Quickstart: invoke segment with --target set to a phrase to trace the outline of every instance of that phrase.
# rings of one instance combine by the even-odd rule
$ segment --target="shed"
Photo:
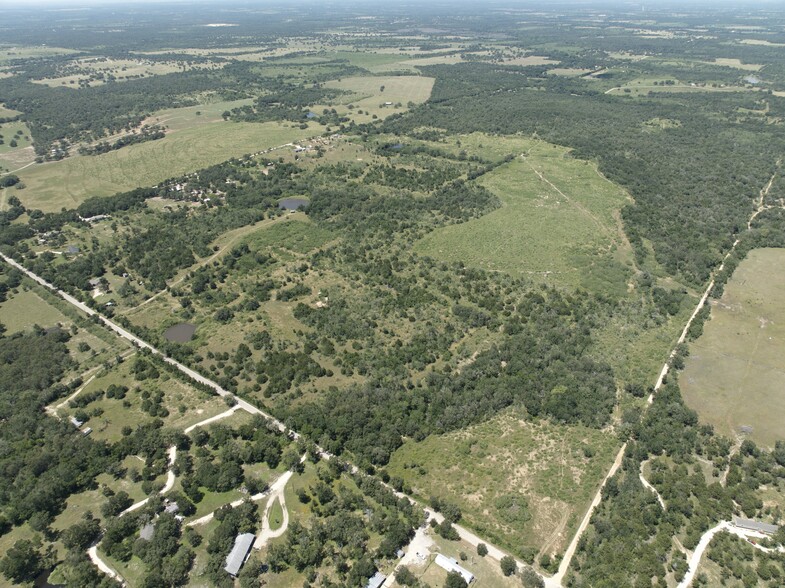
[[[92,429],[91,427],[87,427],[81,431],[84,436],[87,436],[91,434],[92,433]]]
[[[255,538],[254,534],[250,533],[245,533],[237,536],[232,549],[226,559],[226,563],[224,570],[234,577],[238,574],[243,565],[254,542]]]
[[[66,249],[66,253],[70,254],[74,254],[79,253],[80,250],[78,246],[73,245],[69,245]]]
[[[757,532],[772,535],[778,531],[779,527],[775,525],[749,519],[745,519],[733,516],[733,525],[739,528]]]
[[[386,580],[386,576],[381,573],[377,571],[368,581],[365,588],[379,588],[383,586]]]
[[[469,585],[474,579],[474,575],[470,572],[458,564],[456,560],[447,557],[441,554],[437,554],[435,561],[436,564],[449,572],[458,572]]]

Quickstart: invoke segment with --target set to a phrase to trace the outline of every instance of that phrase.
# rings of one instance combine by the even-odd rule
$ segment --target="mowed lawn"
[[[777,439],[785,439],[785,316],[785,249],[760,249],[751,251],[735,272],[720,300],[712,306],[711,320],[706,323],[703,334],[691,347],[691,353],[679,382],[687,404],[698,412],[702,421],[713,425],[723,435],[736,435],[742,426],[752,426],[751,438],[761,445],[772,446]]]
[[[197,107],[182,110],[190,111],[182,114],[169,112],[159,117],[163,123],[171,122],[172,131],[163,139],[138,144],[97,156],[74,156],[61,161],[30,167],[18,173],[27,187],[18,194],[27,208],[58,212],[62,207],[73,208],[89,197],[110,195],[142,186],[152,186],[163,180],[193,171],[237,157],[302,139],[320,133],[322,128],[312,122],[307,129],[299,129],[287,124],[271,123],[237,123],[223,121],[220,117],[196,116],[196,111],[203,112]],[[156,116],[149,121],[155,123]]]
[[[598,174],[594,164],[572,158],[566,149],[538,141],[530,141],[526,155],[518,152],[515,159],[481,178],[479,182],[497,196],[503,204],[500,208],[478,219],[439,229],[425,236],[415,247],[416,251],[444,261],[461,261],[474,267],[545,279],[564,285],[582,286],[597,290],[623,292],[632,266],[631,249],[624,236],[619,218],[619,209],[630,200],[625,191]]]
[[[390,475],[402,477],[426,503],[432,495],[460,504],[463,514],[463,521],[488,540],[521,556],[522,547],[550,554],[562,553],[571,538],[615,455],[620,443],[613,435],[581,426],[562,426],[541,421],[535,422],[514,410],[510,410],[484,423],[444,435],[433,435],[421,442],[408,441],[394,453],[387,468]]]

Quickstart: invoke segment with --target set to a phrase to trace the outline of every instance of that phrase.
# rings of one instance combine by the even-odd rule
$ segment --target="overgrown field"
[[[771,446],[785,435],[785,404],[781,384],[785,375],[782,359],[785,348],[785,306],[782,301],[785,290],[785,251],[778,249],[758,249],[751,252],[735,271],[720,300],[713,304],[711,316],[702,336],[692,344],[690,357],[680,381],[686,403],[698,412],[702,420],[711,424],[721,433],[732,437],[741,433],[743,427],[751,427],[750,438],[763,445]]]
[[[535,555],[559,555],[567,546],[619,445],[614,436],[597,430],[578,426],[565,426],[533,421],[522,411],[510,410],[484,423],[444,435],[434,435],[421,442],[407,441],[392,457],[387,470],[392,477],[398,477],[425,501],[435,496],[460,505],[464,522],[484,537],[531,561]]]

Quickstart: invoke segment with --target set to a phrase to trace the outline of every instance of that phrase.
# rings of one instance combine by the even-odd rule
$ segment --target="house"
[[[236,577],[243,565],[254,542],[255,538],[254,534],[250,533],[245,533],[237,536],[232,549],[226,559],[226,563],[224,570],[234,577]]]
[[[75,416],[71,416],[69,420],[70,420],[71,424],[78,428],[79,428],[84,424],[83,421],[78,420]]]
[[[149,522],[143,526],[140,531],[140,538],[146,541],[152,540],[154,532],[154,526],[152,522]]]
[[[71,254],[75,254],[79,253],[80,250],[78,246],[73,245],[69,245],[66,249],[66,253]]]
[[[368,581],[365,588],[379,588],[383,586],[386,580],[386,576],[381,573],[377,571]]]
[[[436,564],[449,572],[458,572],[469,585],[474,579],[474,575],[470,572],[458,564],[456,560],[447,557],[441,554],[437,554],[435,561]]]
[[[770,524],[748,519],[739,518],[734,516],[733,519],[733,524],[738,528],[770,535],[776,533],[779,528],[777,525]]]
[[[179,510],[179,506],[177,502],[168,502],[164,509],[165,513],[175,514],[180,511]]]

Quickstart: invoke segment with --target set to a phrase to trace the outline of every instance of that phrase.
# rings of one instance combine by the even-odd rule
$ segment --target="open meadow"
[[[221,106],[213,105],[211,112],[205,107],[188,107],[179,112],[170,110],[150,118],[151,123],[170,124],[171,130],[164,139],[137,144],[96,156],[74,156],[61,161],[34,166],[18,173],[28,188],[18,193],[25,207],[57,212],[62,207],[73,208],[89,197],[110,195],[142,186],[147,186],[230,159],[303,139],[321,133],[321,128],[313,122],[307,129],[300,129],[285,123],[238,123],[223,121],[219,113],[237,103],[225,103]]]
[[[573,159],[566,149],[538,141],[519,139],[517,158],[477,180],[502,201],[500,208],[478,219],[437,229],[418,242],[415,248],[418,252],[444,261],[462,261],[471,266],[541,279],[563,285],[582,286],[593,290],[624,294],[632,268],[631,249],[620,226],[619,209],[630,200],[625,191],[600,175],[593,164]]]
[[[745,435],[762,445],[773,446],[775,441],[785,436],[785,395],[781,394],[785,373],[782,360],[785,345],[785,252],[781,249],[752,250],[735,271],[720,300],[712,305],[711,319],[705,326],[703,335],[691,345],[691,353],[679,382],[687,404],[698,412],[702,421],[712,424],[718,432],[732,437],[741,434],[741,427],[749,427],[752,431]]]
[[[408,441],[394,453],[387,468],[391,476],[401,477],[412,488],[415,495],[426,501],[433,495],[460,505],[463,513],[463,523],[477,531],[479,535],[523,557],[527,554],[560,554],[573,534],[618,448],[618,442],[613,436],[594,429],[577,426],[564,426],[532,421],[515,410],[509,410],[487,422],[445,435],[432,436],[421,442]]]

